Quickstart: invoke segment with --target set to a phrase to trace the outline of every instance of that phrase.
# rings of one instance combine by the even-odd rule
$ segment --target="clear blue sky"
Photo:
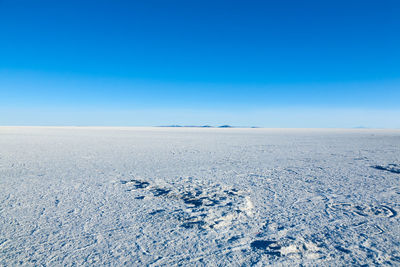
[[[350,1],[333,0],[329,1],[196,1],[151,1],[82,1],[0,0],[0,125],[112,125],[225,124],[272,127],[377,127],[400,128],[400,1]]]

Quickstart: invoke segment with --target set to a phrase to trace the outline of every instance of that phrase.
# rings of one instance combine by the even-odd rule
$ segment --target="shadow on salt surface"
[[[277,242],[276,241],[262,240],[256,240],[252,242],[251,241],[250,247],[254,250],[264,250],[264,253],[275,256],[281,256],[281,251],[280,253],[281,247],[281,246],[277,244]]]
[[[149,186],[149,184],[148,182],[132,179],[128,181],[121,181],[122,184],[126,184],[135,189],[140,189],[145,188]],[[131,188],[126,191],[130,191],[132,190]]]
[[[379,170],[386,171],[397,174],[400,174],[400,165],[396,164],[389,164],[385,166],[383,165],[374,165],[370,167]]]

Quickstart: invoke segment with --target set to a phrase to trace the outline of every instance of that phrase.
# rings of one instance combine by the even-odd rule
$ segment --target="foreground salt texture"
[[[312,130],[157,128],[82,128],[0,127],[0,265],[123,265],[245,265],[342,265],[383,264],[400,266],[400,130]]]

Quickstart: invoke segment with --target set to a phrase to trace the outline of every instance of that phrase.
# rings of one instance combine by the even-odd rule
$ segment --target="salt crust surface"
[[[400,265],[400,130],[336,129],[241,129],[58,127],[0,127],[0,265],[107,265],[118,266],[124,264],[141,266],[180,265],[188,266],[215,265],[303,265],[320,266],[345,265]]]

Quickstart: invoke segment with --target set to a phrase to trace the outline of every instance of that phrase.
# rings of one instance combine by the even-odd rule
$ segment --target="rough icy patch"
[[[321,130],[170,128],[0,127],[0,265],[44,265],[48,266],[71,265],[199,266],[206,265],[214,266],[289,265],[324,266],[400,265],[400,130]]]
[[[196,179],[189,177],[170,184],[154,185],[146,181],[137,179],[121,180],[120,183],[126,187],[126,191],[132,193],[135,199],[146,200],[150,201],[155,198],[161,198],[168,208],[164,209],[158,209],[150,212],[150,215],[168,214],[170,220],[175,220],[175,223],[186,229],[195,228],[202,230],[211,229],[222,229],[228,227],[233,227],[232,224],[237,224],[237,226],[246,225],[246,220],[251,218],[253,206],[250,197],[243,192],[234,188],[224,187],[219,184],[205,184]]]

